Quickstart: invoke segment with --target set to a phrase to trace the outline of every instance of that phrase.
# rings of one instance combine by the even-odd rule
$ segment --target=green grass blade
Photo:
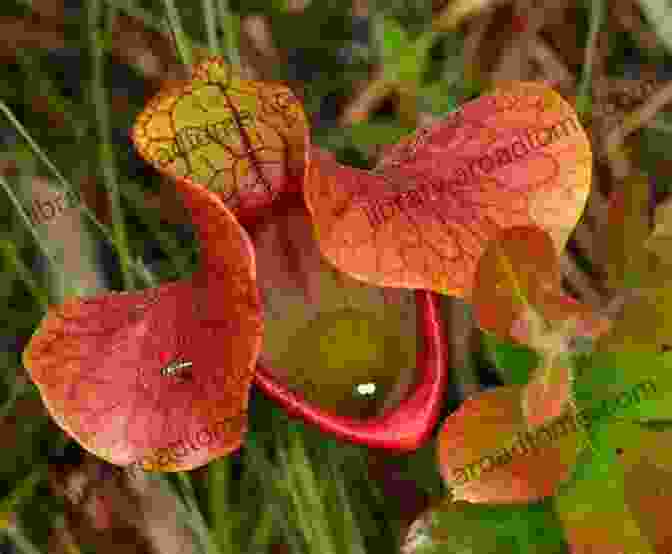
[[[130,16],[141,21],[146,28],[162,33],[166,32],[164,20],[139,6],[132,0],[105,0],[108,5],[126,13]]]
[[[211,55],[215,55],[217,56],[221,55],[221,47],[217,35],[217,18],[215,6],[212,0],[201,0],[202,8],[206,30],[209,51]]]
[[[287,452],[279,451],[284,463],[286,472],[292,483],[290,491],[296,507],[298,517],[301,522],[301,530],[308,530],[310,534],[306,538],[312,552],[316,554],[337,554],[327,516],[324,504],[324,497],[323,490],[313,470],[313,465],[307,455],[300,432],[290,426],[289,437],[289,447]]]
[[[603,0],[591,0],[590,21],[588,40],[585,51],[583,71],[577,91],[576,102],[576,110],[579,115],[583,115],[590,107],[590,91],[592,76],[592,71],[597,45],[598,34],[604,18],[604,4]]]
[[[25,209],[2,174],[0,174],[0,186],[2,187],[9,198],[18,214],[33,237],[42,254],[47,258],[54,268],[58,267],[47,245],[37,231],[27,214]]]
[[[33,544],[25,535],[19,526],[9,526],[4,529],[5,533],[16,546],[19,552],[23,554],[42,554],[40,550],[36,547]]]
[[[0,99],[0,111],[5,115],[12,125],[28,144],[35,155],[51,172],[62,187],[63,192],[73,194],[73,187],[62,174],[40,147],[32,138],[21,123],[16,118],[9,107]],[[79,208],[83,211],[88,218],[101,233],[105,239],[115,250],[119,251],[115,238],[109,229],[99,221],[91,209],[85,203],[81,203]],[[30,229],[32,225],[28,220],[28,228]],[[137,271],[137,268],[133,264],[133,269]],[[17,208],[18,213],[21,214],[21,210]],[[4,187],[7,191],[10,187]]]
[[[290,487],[290,483],[283,473],[270,462],[265,455],[263,450],[258,444],[253,434],[247,433],[245,449],[246,454],[245,460],[250,469],[255,475],[260,485],[264,501],[272,512],[275,525],[279,528],[292,553],[301,553],[306,550],[300,545],[298,525],[296,518],[287,501],[288,492]],[[279,452],[284,447],[278,443],[278,433],[273,434]]]
[[[47,311],[49,304],[49,295],[47,291],[34,280],[32,273],[19,257],[13,242],[6,240],[0,240],[0,253],[5,259],[10,267],[13,267],[18,275],[24,282],[31,293],[40,305],[43,312]]]
[[[48,472],[48,466],[45,464],[35,466],[30,473],[15,486],[11,493],[0,501],[0,516],[1,526],[7,528],[9,515],[16,511],[20,504],[33,496],[36,488],[42,481],[46,479]]]
[[[228,0],[217,0],[218,15],[219,22],[224,35],[224,53],[232,65],[237,67],[241,65],[238,47],[240,21],[238,17],[231,12],[229,5]]]
[[[178,10],[173,0],[163,0],[164,5],[171,30],[175,39],[176,47],[180,58],[183,64],[190,66],[193,64],[193,59],[190,41],[182,26]]]
[[[208,464],[208,486],[210,509],[212,520],[212,527],[215,541],[222,552],[235,552],[234,543],[233,529],[238,526],[235,520],[238,514],[233,511],[228,499],[230,467],[230,462],[228,458],[224,457]]]
[[[103,40],[99,27],[102,18],[106,15],[108,24],[114,19],[114,8],[107,8],[108,14],[103,14],[102,0],[91,0],[88,4],[88,25],[91,50],[92,76],[90,93],[96,119],[99,141],[99,160],[110,202],[113,233],[120,263],[125,290],[135,290],[135,283],[132,271],[129,250],[118,188],[118,174],[110,141],[111,134],[108,93],[103,78],[104,72],[103,63],[104,59]]]

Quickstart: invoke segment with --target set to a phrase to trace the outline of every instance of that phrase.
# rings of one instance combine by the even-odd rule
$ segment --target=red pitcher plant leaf
[[[313,236],[310,216],[298,195],[296,204],[257,226],[252,234],[258,271],[258,287],[264,302],[265,323],[263,347],[258,361],[273,367],[275,376],[285,384],[300,391],[310,402],[339,413],[362,418],[376,415],[397,404],[413,384],[418,346],[415,297],[413,291],[370,286],[338,271],[322,257]]]
[[[23,361],[54,420],[87,450],[116,465],[136,464],[149,470],[174,471],[195,468],[239,448],[247,426],[248,395],[262,338],[262,311],[256,284],[256,270],[252,243],[243,228],[217,195],[184,179],[178,179],[178,188],[196,226],[201,246],[201,267],[188,279],[137,292],[108,293],[90,298],[74,298],[51,308],[24,353]]]
[[[219,195],[248,229],[275,220],[296,200],[302,205],[299,183],[304,171],[308,125],[300,104],[288,89],[280,85],[241,80],[222,59],[210,59],[197,67],[190,81],[168,87],[152,100],[135,125],[133,138],[142,155],[168,174],[186,176]],[[255,381],[260,388],[283,405],[292,413],[344,438],[374,446],[403,449],[415,448],[428,436],[438,416],[440,398],[445,385],[445,356],[435,298],[429,293],[416,293],[419,328],[425,342],[425,349],[418,354],[418,367],[422,372],[422,380],[414,391],[398,405],[395,411],[370,420],[347,417],[314,405],[281,379],[289,372],[259,361]],[[275,253],[276,259],[287,259],[289,272],[277,272],[275,266],[265,270],[263,279],[277,278],[275,285],[280,285],[283,274],[306,291],[305,301],[310,302],[315,279],[302,266],[306,258],[289,254],[282,242]],[[311,226],[306,224],[302,232],[310,237]],[[299,303],[290,309],[306,309],[308,305]],[[276,337],[266,335],[264,342],[269,342]]]
[[[195,67],[192,80],[167,87],[154,98],[139,117],[134,128],[133,139],[141,154],[163,172],[171,175],[186,176],[218,194],[248,229],[277,217],[288,205],[293,192],[300,192],[299,178],[304,173],[308,126],[302,108],[290,90],[281,85],[242,80],[222,59],[213,58]],[[426,342],[424,351],[418,355],[418,368],[423,369],[423,379],[411,396],[401,402],[396,411],[372,420],[349,418],[315,406],[279,377],[288,373],[280,368],[266,372],[268,364],[259,363],[256,382],[261,389],[287,407],[289,411],[341,437],[375,446],[404,449],[415,448],[428,436],[438,416],[440,398],[445,385],[444,354],[435,297],[423,292],[416,295],[420,330]],[[296,265],[298,257],[289,257],[289,277],[304,286],[310,301],[311,275]],[[279,250],[275,253],[278,258],[286,257],[286,251]],[[306,224],[303,232],[310,236],[311,226]],[[271,267],[272,278],[282,278]],[[265,343],[274,338],[267,335]],[[271,278],[267,271],[263,278]]]
[[[569,477],[578,452],[577,434],[571,415],[549,424],[530,430],[521,408],[522,386],[510,385],[487,390],[465,400],[458,410],[446,419],[439,435],[438,461],[443,478],[452,489],[454,499],[480,503],[510,503],[534,501],[553,494],[559,484]]]
[[[191,79],[166,85],[147,105],[136,121],[132,134],[132,138],[141,156],[163,173],[175,177],[186,176],[216,193],[241,221],[257,217],[283,190],[299,190],[308,138],[308,123],[301,104],[289,88],[281,84],[245,80],[222,58],[213,56],[193,68]]]
[[[412,292],[371,287],[335,271],[321,256],[314,238],[310,216],[298,195],[294,202],[256,228],[253,236],[259,271],[259,287],[265,303],[266,323],[263,349],[258,361],[255,382],[259,388],[283,405],[290,414],[300,417],[345,440],[400,451],[415,449],[427,438],[438,418],[441,397],[445,386],[445,349],[436,296],[429,291],[415,291],[415,302]],[[350,393],[357,382],[374,382],[379,389],[397,372],[415,366],[420,371],[419,384],[393,407],[376,411],[367,418],[353,417],[362,413],[363,403],[354,402]],[[422,336],[423,348],[415,348],[416,338],[410,334]]]
[[[415,291],[419,334],[423,336],[424,348],[418,353],[417,366],[420,371],[420,382],[409,396],[404,399],[395,409],[380,416],[361,420],[339,415],[306,402],[302,395],[290,389],[273,376],[274,370],[259,361],[254,382],[260,389],[283,405],[289,414],[297,416],[317,425],[323,430],[345,440],[374,447],[403,451],[415,450],[428,439],[439,415],[441,400],[446,383],[445,368],[445,355],[442,328],[436,295],[428,291]]]
[[[535,224],[549,233],[558,252],[563,249],[583,210],[591,183],[591,151],[589,141],[572,107],[547,85],[531,82],[512,82],[468,103],[436,124],[418,130],[387,151],[374,170],[369,172],[339,165],[331,155],[311,147],[303,192],[316,228],[321,250],[333,265],[361,280],[381,286],[432,290],[443,294],[470,298],[476,265],[485,245],[500,228]]]

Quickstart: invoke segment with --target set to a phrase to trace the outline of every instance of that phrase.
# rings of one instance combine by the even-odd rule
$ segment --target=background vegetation
[[[136,115],[164,80],[184,76],[185,42],[196,59],[216,50],[244,66],[252,78],[285,80],[303,100],[312,124],[312,139],[352,165],[371,168],[381,145],[391,143],[419,125],[428,123],[504,79],[546,79],[575,105],[594,143],[595,181],[586,212],[561,260],[566,291],[599,311],[612,296],[599,246],[600,234],[607,225],[607,196],[629,175],[643,175],[651,187],[650,213],[667,196],[672,165],[666,155],[672,119],[663,109],[672,95],[669,79],[671,31],[665,2],[545,2],[472,0],[442,1],[324,0],[203,0],[201,5],[170,0],[4,0],[0,9],[0,144],[0,267],[0,320],[0,400],[0,524],[5,537],[1,552],[129,552],[349,553],[398,552],[409,525],[421,511],[447,494],[437,469],[434,440],[413,454],[398,457],[339,442],[288,417],[261,395],[253,393],[246,445],[236,454],[194,471],[176,475],[130,474],[87,455],[50,420],[20,361],[20,353],[50,304],[69,294],[124,289],[124,264],[139,264],[146,283],[164,282],[188,275],[198,260],[193,234],[170,187],[161,187],[161,178],[135,154],[128,135]],[[512,373],[503,373],[505,349],[475,328],[466,304],[443,297],[442,313],[448,330],[451,387],[443,408],[444,418],[466,397],[485,386],[525,380],[534,355],[519,348]],[[558,527],[546,502],[492,514],[493,524],[509,530],[511,552],[533,552],[524,537]],[[62,192],[65,180],[80,193],[93,218],[67,207],[49,223],[24,220],[19,212]],[[605,145],[617,141],[629,155],[619,160],[607,158]],[[518,528],[518,511],[526,511],[530,523]],[[552,548],[568,551],[559,537]],[[481,552],[466,544],[461,552]]]

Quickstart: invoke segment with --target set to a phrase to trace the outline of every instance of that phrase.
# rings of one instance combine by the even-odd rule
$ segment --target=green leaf
[[[455,95],[455,85],[442,80],[438,80],[428,85],[421,87],[419,93],[419,98],[424,111],[429,111],[434,115],[443,117],[449,113],[456,110],[458,107],[457,97]]]
[[[408,48],[409,42],[408,35],[399,22],[394,17],[378,16],[373,19],[373,34],[381,56],[385,65],[394,64],[398,61],[404,49]]]
[[[609,441],[596,441],[592,453],[585,452],[575,472],[575,479],[567,486],[561,489],[555,498],[555,507],[565,529],[567,541],[575,552],[596,552],[613,554],[620,552],[643,554],[656,554],[626,504],[624,489],[624,471],[618,464],[616,455],[613,450],[608,450]]]
[[[556,498],[556,507],[566,529],[568,541],[577,552],[635,552],[643,554],[659,554],[670,551],[672,537],[661,515],[669,512],[672,495],[672,457],[669,452],[672,388],[672,353],[660,354],[650,351],[597,352],[580,365],[574,388],[578,421],[587,426],[590,437],[590,449],[583,450],[568,486],[562,487]]]
[[[489,506],[464,502],[451,502],[447,499],[423,513],[410,528],[402,548],[402,554],[519,554],[523,552],[527,554],[563,554],[567,552],[562,535],[562,530],[548,501],[522,506]]]
[[[565,526],[569,542],[579,552],[629,552],[662,554],[670,551],[672,544],[672,534],[666,522],[672,496],[672,457],[667,446],[671,437],[669,429],[654,431],[644,426],[624,421],[608,420],[591,431],[592,449],[584,451],[575,469],[573,480],[557,494],[556,507]]]
[[[498,375],[504,380],[505,384],[518,384],[523,385],[527,384],[532,371],[539,365],[540,359],[539,355],[533,350],[524,345],[512,343],[500,340],[494,334],[483,332],[483,343],[487,356],[495,365]]]
[[[589,357],[578,367],[574,387],[575,402],[583,420],[589,422],[589,426],[607,424],[614,420],[625,419],[630,421],[655,419],[672,420],[672,352],[662,354],[644,351],[623,351],[621,352],[598,352]]]
[[[420,34],[414,41],[410,40],[406,32],[394,18],[380,16],[374,19],[374,34],[383,61],[384,77],[387,81],[396,82],[403,82],[405,87],[414,88],[419,86],[428,58],[429,51],[437,35],[431,31]]]
[[[413,132],[413,129],[391,121],[364,121],[342,128],[333,128],[326,130],[317,129],[313,140],[321,147],[334,151],[342,151],[349,147],[354,148],[366,158],[373,156],[379,146],[397,143],[401,138]]]
[[[361,122],[344,129],[339,129],[339,132],[345,133],[355,148],[362,152],[367,152],[374,146],[397,143],[404,136],[413,130],[395,123],[371,122]]]

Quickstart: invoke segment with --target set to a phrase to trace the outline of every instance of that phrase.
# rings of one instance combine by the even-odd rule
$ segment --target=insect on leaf
[[[244,229],[217,196],[185,180],[177,183],[196,226],[201,244],[201,266],[191,278],[140,291],[104,294],[88,298],[74,298],[51,308],[24,352],[23,360],[53,419],[88,451],[116,465],[138,465],[148,470],[173,471],[192,469],[238,449],[246,429],[248,393],[263,335],[261,304],[257,290],[253,246]]]

